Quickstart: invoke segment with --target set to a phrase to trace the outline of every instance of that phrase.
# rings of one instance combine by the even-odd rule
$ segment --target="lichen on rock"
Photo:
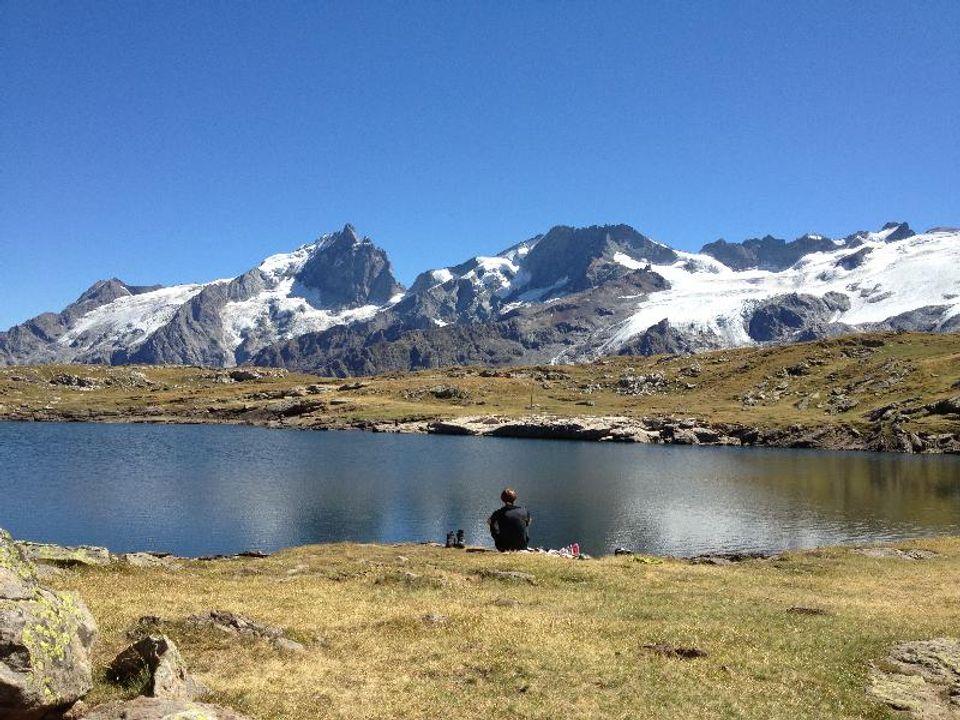
[[[77,595],[66,592],[56,592],[40,585],[35,569],[16,545],[8,532],[0,530],[0,716],[7,720],[33,720],[52,709],[70,705],[91,689],[91,668],[88,654],[96,635],[95,621]]]

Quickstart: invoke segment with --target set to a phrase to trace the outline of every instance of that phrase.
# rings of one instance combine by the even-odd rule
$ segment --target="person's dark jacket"
[[[489,519],[490,531],[498,551],[506,551],[526,549],[529,542],[528,527],[532,519],[529,511],[522,507],[513,505],[505,505],[493,513]]]

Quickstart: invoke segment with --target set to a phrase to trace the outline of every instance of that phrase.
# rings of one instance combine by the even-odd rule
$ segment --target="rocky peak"
[[[760,238],[751,238],[739,243],[729,243],[722,239],[705,245],[700,252],[711,256],[735,270],[759,269],[779,272],[791,266],[805,255],[815,252],[835,250],[837,246],[828,238],[815,234],[807,234],[790,242],[768,234]]]
[[[612,257],[619,251],[638,261],[645,260],[655,264],[668,264],[676,261],[678,257],[671,248],[653,241],[626,224],[578,228],[559,226],[553,228],[541,238],[524,257],[522,267],[529,276],[525,288],[552,288],[558,292],[573,292],[585,289],[595,284],[599,265],[615,264]]]
[[[887,222],[882,228],[881,232],[885,231],[894,230],[884,238],[886,242],[897,242],[895,241],[906,239],[915,235],[914,231],[910,228],[907,222]]]
[[[320,243],[296,276],[296,281],[302,292],[316,307],[333,308],[356,307],[371,304],[383,304],[403,289],[393,274],[392,267],[385,251],[378,247],[368,238],[360,236],[349,223],[342,230],[327,237]]]

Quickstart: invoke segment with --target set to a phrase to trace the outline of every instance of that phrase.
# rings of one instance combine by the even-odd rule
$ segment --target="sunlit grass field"
[[[289,549],[268,558],[188,562],[183,570],[139,569],[120,565],[73,570],[55,579],[56,586],[80,591],[102,631],[96,650],[97,685],[89,700],[94,703],[126,694],[106,681],[103,668],[126,642],[125,631],[142,615],[160,615],[194,673],[212,690],[211,699],[260,719],[487,718],[753,718],[760,719],[893,718],[898,715],[865,695],[870,663],[883,657],[894,642],[960,633],[960,538],[915,541],[905,545],[939,552],[929,561],[866,557],[841,548],[789,553],[775,559],[715,567],[632,555],[579,561],[534,554],[471,553],[428,546],[325,545]],[[182,625],[184,617],[216,608],[282,627],[307,648],[305,653],[283,652],[266,642]],[[653,642],[695,648],[707,655],[693,659],[663,656],[642,647]],[[488,570],[520,571],[534,576],[531,582],[490,577]],[[797,606],[825,611],[821,616],[787,612]]]

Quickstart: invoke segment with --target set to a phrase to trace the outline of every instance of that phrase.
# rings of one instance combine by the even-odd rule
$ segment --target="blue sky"
[[[238,274],[272,253],[287,250],[350,222],[388,250],[403,282],[420,270],[500,249],[558,224],[628,223],[657,239],[688,250],[720,237],[735,240],[768,233],[790,238],[811,230],[836,236],[902,218],[918,228],[960,224],[960,3],[956,2],[368,2],[0,2],[0,328],[66,305],[95,280],[113,275],[135,284],[201,281]]]

